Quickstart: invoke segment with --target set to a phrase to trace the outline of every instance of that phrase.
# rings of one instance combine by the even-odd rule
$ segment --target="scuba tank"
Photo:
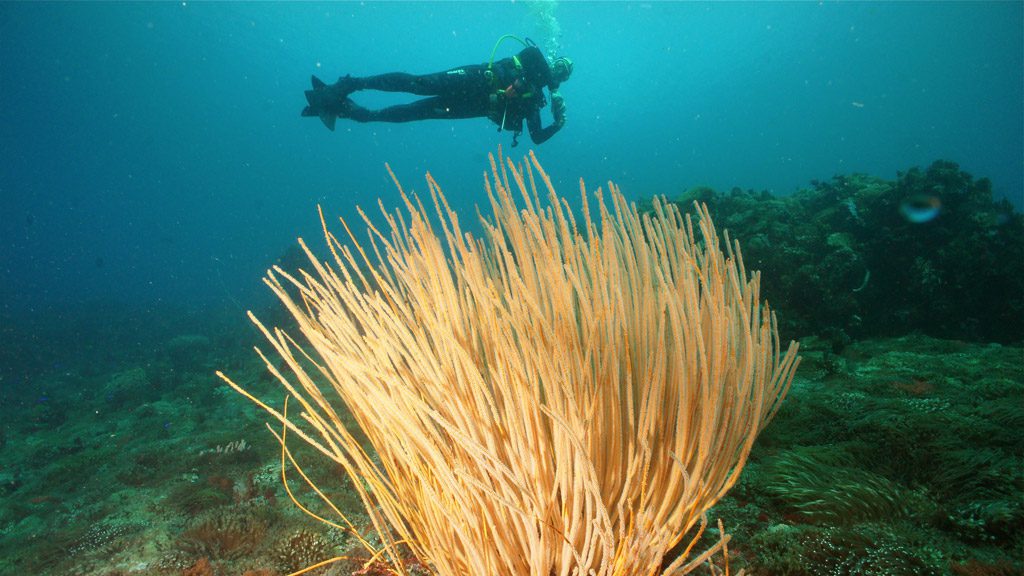
[[[502,88],[496,85],[497,80],[493,68],[496,53],[499,46],[507,39],[512,39],[517,41],[525,47],[537,46],[530,38],[523,39],[511,34],[505,34],[498,39],[493,48],[487,68],[484,74],[486,80],[494,87],[494,92],[489,96],[495,103],[499,97],[504,99],[504,105],[500,123],[498,127],[498,132],[505,130],[510,102],[515,98],[528,98],[532,96],[532,92],[519,93],[524,84],[521,76],[522,66],[517,55],[511,56],[516,70],[516,79],[506,87]],[[518,144],[517,139],[521,132],[521,128],[514,133],[512,146],[514,147]]]

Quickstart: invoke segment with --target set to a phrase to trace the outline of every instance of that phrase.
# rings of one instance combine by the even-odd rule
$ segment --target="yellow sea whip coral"
[[[267,366],[302,407],[301,421],[286,416],[220,376],[349,473],[383,545],[377,552],[404,575],[396,548],[403,544],[438,575],[621,575],[686,574],[703,558],[691,553],[705,512],[736,482],[756,435],[774,415],[789,386],[798,361],[795,342],[782,355],[773,314],[759,300],[759,274],[746,275],[738,244],[721,246],[706,209],[699,206],[697,227],[673,206],[655,198],[653,215],[640,215],[609,182],[610,208],[597,189],[597,218],[593,220],[582,180],[583,216],[579,224],[532,154],[521,165],[491,156],[491,175],[484,180],[494,219],[482,219],[483,238],[465,233],[435,180],[426,176],[437,219],[433,225],[420,199],[402,194],[408,215],[383,211],[391,230],[380,232],[369,221],[374,259],[354,240],[346,246],[324,227],[334,264],[319,261],[303,242],[312,269],[293,275],[275,267],[265,280],[295,318],[307,344],[303,346],[279,329],[269,330],[251,316],[293,373],[286,377],[268,359]],[[376,453],[365,452],[339,413],[349,410]],[[662,569],[665,554],[685,537],[691,539],[686,553]],[[542,204],[537,180],[547,192]]]

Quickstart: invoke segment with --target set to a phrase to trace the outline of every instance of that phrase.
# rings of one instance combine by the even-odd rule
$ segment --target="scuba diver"
[[[469,65],[432,74],[418,75],[397,72],[365,77],[344,76],[332,85],[327,85],[314,75],[312,79],[313,89],[304,91],[308,104],[301,116],[316,116],[333,132],[336,118],[348,118],[358,122],[405,122],[429,119],[456,119],[486,117],[498,125],[498,131],[508,130],[513,132],[512,146],[516,146],[525,121],[533,142],[538,145],[546,141],[563,127],[566,120],[564,100],[558,91],[559,85],[569,79],[573,69],[573,61],[564,57],[557,58],[550,64],[535,44],[507,35],[498,40],[488,63]],[[390,92],[404,92],[426,97],[407,104],[396,105],[377,110],[370,110],[355,103],[348,95],[358,90],[376,90]],[[494,53],[506,37],[518,40],[526,47],[514,56],[494,61]],[[549,89],[554,123],[542,128],[540,112],[546,104],[543,87]]]

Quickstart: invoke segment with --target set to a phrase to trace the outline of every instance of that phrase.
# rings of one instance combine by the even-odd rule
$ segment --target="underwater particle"
[[[919,194],[905,199],[901,202],[899,210],[902,215],[910,222],[916,224],[925,223],[937,217],[941,210],[941,201],[938,197],[929,195]]]

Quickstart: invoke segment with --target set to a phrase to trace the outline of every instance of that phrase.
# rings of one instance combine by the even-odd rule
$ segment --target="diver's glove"
[[[552,114],[556,125],[560,127],[564,125],[566,120],[566,106],[563,98],[558,91],[551,93],[552,110]]]

